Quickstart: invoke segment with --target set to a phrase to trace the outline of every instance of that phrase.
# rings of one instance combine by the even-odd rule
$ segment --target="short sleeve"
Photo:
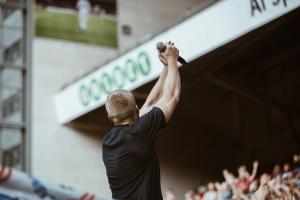
[[[162,129],[166,124],[166,120],[163,112],[160,108],[156,107],[153,107],[149,112],[144,115],[134,124],[134,128],[138,133],[140,135],[142,134],[146,136],[150,136],[151,138],[155,138],[160,129]]]

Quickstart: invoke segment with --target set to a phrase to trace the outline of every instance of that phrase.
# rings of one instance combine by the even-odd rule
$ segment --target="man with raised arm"
[[[179,51],[174,45],[174,43],[168,42],[166,45],[166,50],[162,53],[159,52],[159,58],[164,65],[161,75],[147,98],[145,103],[140,110],[136,105],[134,97],[129,91],[118,89],[111,93],[108,97],[105,105],[108,115],[114,126],[107,134],[103,140],[103,159],[113,199],[122,200],[162,200],[160,180],[160,168],[155,147],[155,139],[159,131],[170,119],[174,111],[179,100],[181,87],[180,78],[177,66],[177,59],[179,55]]]

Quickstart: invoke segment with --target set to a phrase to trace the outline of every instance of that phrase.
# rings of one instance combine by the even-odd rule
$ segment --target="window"
[[[13,167],[21,169],[22,163],[22,150],[23,146],[22,145],[22,134],[20,130],[16,129],[15,129],[4,128],[0,129],[0,164],[3,165],[10,167]]]
[[[3,57],[4,57],[3,61],[6,63],[15,64],[21,64],[22,62],[22,56],[21,52],[22,48],[22,40],[18,40],[10,46],[4,49]]]
[[[0,6],[0,62],[3,63],[16,64],[20,65],[23,64],[22,49],[23,51],[23,13],[21,9],[1,8]]]

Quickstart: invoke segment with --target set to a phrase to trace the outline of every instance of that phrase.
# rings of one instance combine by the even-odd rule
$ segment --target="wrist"
[[[168,63],[176,61],[176,58],[172,56],[168,57],[166,59]]]
[[[178,60],[174,57],[170,57],[168,58],[167,59],[167,65],[169,65],[171,63],[176,63],[177,61]]]

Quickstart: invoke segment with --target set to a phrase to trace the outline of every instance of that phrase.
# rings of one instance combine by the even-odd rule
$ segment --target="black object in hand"
[[[158,42],[156,45],[157,50],[161,52],[164,52],[166,48],[166,44],[162,42]],[[184,60],[186,59],[184,59],[180,56],[179,55],[177,61],[183,65],[183,64],[187,64],[188,63]]]

